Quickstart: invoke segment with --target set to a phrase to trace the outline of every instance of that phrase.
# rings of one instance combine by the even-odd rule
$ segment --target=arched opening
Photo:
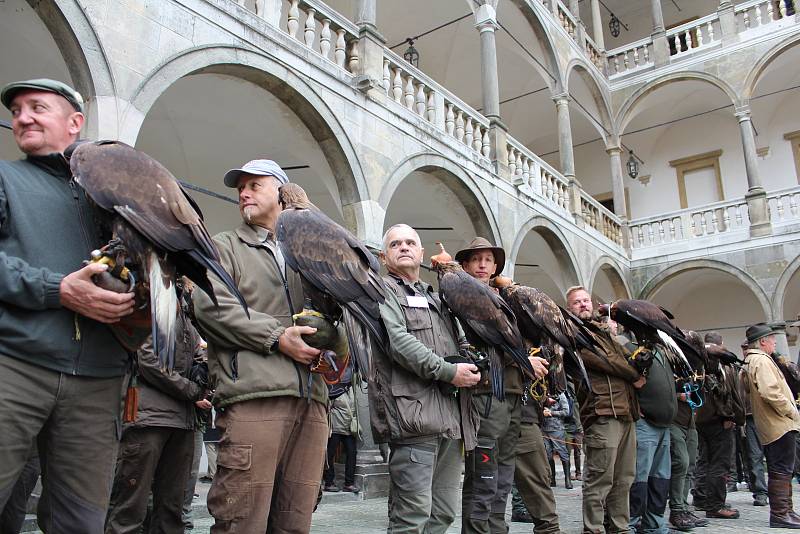
[[[800,266],[800,260],[796,260],[789,268],[794,269],[785,280],[782,279],[778,286],[778,291],[783,290],[783,294],[776,294],[776,303],[780,308],[780,315],[778,319],[785,321],[789,324],[800,322]],[[790,355],[794,361],[798,361],[798,355],[797,348],[800,343],[800,324],[797,326],[791,326],[787,328],[787,338],[790,348]]]
[[[790,43],[785,43],[775,49],[757,68],[758,76],[754,80],[750,100],[757,150],[760,150],[759,169],[764,186],[768,191],[797,186],[800,182],[800,115],[796,103],[800,97],[800,72],[796,67],[800,59],[800,38],[795,37]]]
[[[595,301],[602,303],[606,303],[621,299],[631,298],[629,292],[624,280],[617,267],[607,260],[600,263],[595,272],[590,288],[591,294]]]
[[[463,248],[476,236],[482,236],[497,244],[498,242],[492,225],[481,202],[460,177],[448,170],[432,166],[422,166],[406,174],[391,192],[385,203],[386,209],[383,231],[395,224],[403,223],[412,226],[419,233],[425,252],[423,263],[428,265],[430,256],[438,252],[437,241],[442,242],[448,251],[454,256],[457,251]],[[434,274],[423,269],[423,279],[431,283],[436,279]]]
[[[761,300],[745,282],[733,273],[710,267],[695,266],[677,270],[651,286],[642,297],[669,310],[674,314],[676,322],[681,328],[695,330],[702,334],[712,329],[720,332],[727,347],[738,354],[741,342],[745,339],[745,331],[748,326],[755,323],[770,320]]]
[[[622,108],[619,121],[620,131],[625,148],[632,150],[641,162],[637,179],[630,179],[623,168],[632,219],[696,207],[743,196],[747,189],[747,180],[744,170],[744,159],[738,122],[734,114],[732,97],[727,87],[707,75],[702,76],[677,74],[647,85],[638,91]],[[623,166],[629,156],[623,152]]]
[[[81,62],[68,63],[60,50],[71,48],[51,30],[34,7],[24,0],[8,0],[0,3],[0,86],[19,80],[48,77],[68,83],[84,93],[84,98],[88,97],[82,84],[77,84],[72,72]],[[0,159],[18,159],[22,155],[17,147],[10,130],[0,126]],[[0,120],[11,122],[10,114],[6,108],[0,105]],[[71,32],[65,26],[59,33],[64,35]],[[56,22],[51,20],[51,25]]]
[[[554,301],[562,306],[566,305],[565,296],[566,291],[569,287],[580,284],[575,264],[562,238],[552,229],[544,225],[535,225],[526,232],[519,245],[514,260],[514,281],[520,284],[537,288],[549,295]]]
[[[343,225],[342,204],[356,193],[351,171],[324,122],[302,98],[282,81],[247,67],[232,65],[216,65],[180,78],[169,86],[150,107],[139,131],[136,146],[160,161],[179,178],[217,194],[236,199],[236,191],[222,185],[222,177],[228,169],[238,167],[250,160],[260,158],[273,159],[283,166],[300,168],[287,170],[290,179],[305,188],[312,202],[333,219]],[[204,212],[211,233],[232,228],[241,222],[237,206],[210,195],[193,193]]]

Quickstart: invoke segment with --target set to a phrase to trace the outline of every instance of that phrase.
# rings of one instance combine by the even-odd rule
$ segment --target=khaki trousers
[[[554,495],[550,484],[550,472],[542,434],[539,424],[535,423],[522,423],[520,436],[518,441],[515,473],[514,477],[517,488],[534,522],[534,532],[538,534],[560,533],[560,530]]]
[[[211,533],[231,533],[250,534],[268,532],[273,534],[306,533],[310,530],[311,517],[319,491],[325,459],[328,430],[326,407],[319,402],[293,397],[275,397],[242,401],[220,410],[216,422],[223,434],[218,447],[217,471],[208,495],[208,510],[215,520]]]
[[[635,424],[631,421],[624,421],[609,417],[600,417],[589,427],[585,429],[584,448],[586,459],[583,486],[583,533],[601,533],[605,531],[604,520],[607,514],[609,522],[608,533],[627,533],[630,516],[629,503],[629,492],[635,477],[637,448]]]
[[[120,420],[122,377],[94,378],[64,374],[6,356],[0,356],[0,510],[4,507],[29,456],[32,444],[38,439],[43,488],[38,508],[39,527],[49,534],[102,534],[110,492],[116,453],[121,431]]]

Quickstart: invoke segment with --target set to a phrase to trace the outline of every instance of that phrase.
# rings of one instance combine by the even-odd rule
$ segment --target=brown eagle
[[[663,347],[675,373],[680,376],[687,377],[691,376],[695,370],[700,371],[704,366],[704,358],[693,345],[687,340],[685,334],[671,321],[675,318],[668,310],[644,300],[623,300],[614,301],[610,307],[610,317],[634,334],[639,345],[651,350],[657,345]]]
[[[174,358],[178,303],[175,281],[183,275],[190,279],[216,303],[216,298],[207,275],[209,270],[216,274],[237,298],[246,311],[247,305],[232,279],[219,263],[219,254],[204,225],[199,208],[168,170],[148,155],[118,141],[76,142],[65,151],[75,181],[86,193],[97,208],[95,217],[102,235],[110,238],[108,245],[92,253],[93,259],[109,262],[109,270],[119,278],[128,278],[129,288],[136,293],[139,318],[150,322],[154,350],[163,366],[171,370]],[[136,350],[136,341],[120,333],[119,328],[114,332],[128,350]],[[149,318],[146,311],[149,299]]]
[[[490,287],[467,274],[438,243],[443,252],[431,258],[431,263],[438,275],[440,298],[461,323],[470,339],[479,339],[484,343],[492,347],[498,347],[512,358],[522,371],[532,379],[536,378],[521,336],[514,313],[507,303]],[[492,358],[490,366],[493,394],[500,400],[504,400],[503,364],[495,354]]]
[[[577,326],[567,321],[560,307],[546,294],[536,288],[516,284],[509,278],[497,275],[490,284],[499,289],[500,295],[515,313],[521,334],[533,347],[538,347],[545,354],[541,356],[550,362],[548,369],[548,383],[553,394],[560,394],[566,390],[566,376],[572,378],[575,382],[582,381],[589,387],[588,376],[578,353]]]
[[[341,319],[345,325],[350,351],[360,369],[366,373],[369,369],[370,356],[369,335],[384,349],[388,344],[388,335],[380,317],[379,305],[385,301],[386,288],[379,274],[379,265],[376,258],[359,239],[328,217],[310,202],[304,190],[298,184],[288,183],[279,187],[279,201],[283,209],[277,219],[276,238],[287,265],[299,274],[303,282],[305,295],[312,308],[336,323]]]

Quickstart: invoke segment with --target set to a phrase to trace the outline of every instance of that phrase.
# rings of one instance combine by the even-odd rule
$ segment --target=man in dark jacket
[[[585,321],[590,328],[593,339],[605,358],[587,350],[580,351],[591,385],[591,390],[580,384],[576,392],[580,404],[582,424],[584,428],[584,445],[586,454],[583,489],[583,530],[588,533],[600,533],[605,530],[604,523],[607,516],[609,533],[628,533],[630,516],[629,493],[636,471],[636,435],[634,423],[639,417],[639,406],[634,389],[645,384],[645,379],[627,362],[625,349],[614,338],[610,325],[594,321],[593,305],[590,294],[581,285],[568,289],[566,297],[569,310]]]
[[[469,412],[469,396],[460,392],[457,398],[448,384],[461,388],[474,386],[480,379],[478,368],[470,363],[450,363],[443,358],[458,354],[459,348],[466,344],[460,325],[454,319],[431,286],[418,278],[424,250],[417,232],[408,225],[398,224],[389,228],[384,236],[381,259],[390,274],[384,278],[388,290],[386,301],[380,307],[380,313],[388,332],[389,347],[387,352],[375,348],[369,382],[370,419],[375,443],[388,443],[391,449],[388,463],[390,476],[389,533],[444,533],[456,516],[460,483],[462,437],[468,454],[475,446],[476,415]]]
[[[80,268],[92,250],[103,245],[93,224],[93,213],[83,191],[73,181],[63,151],[77,139],[84,122],[81,96],[68,85],[53,80],[41,79],[7,84],[0,92],[0,101],[12,112],[12,130],[16,143],[26,157],[15,162],[0,161],[0,430],[0,510],[4,506],[37,438],[42,469],[46,474],[38,511],[40,524],[46,532],[54,525],[68,525],[72,532],[102,532],[120,429],[120,397],[128,356],[104,323],[113,323],[133,311],[133,295],[106,291],[93,284],[91,276],[108,268],[98,263]]]
[[[182,534],[184,530],[182,515],[186,481],[190,475],[195,448],[195,402],[201,401],[206,388],[188,379],[195,356],[202,351],[200,336],[183,313],[179,313],[176,334],[177,341],[174,368],[170,371],[163,371],[157,356],[153,353],[152,338],[148,340],[137,353],[136,381],[139,392],[138,412],[135,421],[128,423],[124,427],[106,526],[106,534],[138,533],[146,516],[148,499],[152,491],[153,507],[150,523],[150,532]]]
[[[713,518],[734,519],[739,517],[739,512],[725,505],[727,492],[726,485],[726,477],[731,467],[736,425],[743,425],[745,421],[744,411],[735,381],[736,370],[732,366],[721,362],[709,353],[709,365],[706,373],[705,402],[696,413],[696,423],[702,460],[705,464],[705,482],[695,486],[695,508],[706,509],[706,517]],[[707,335],[706,340],[716,340]]]
[[[659,346],[653,352],[652,365],[649,370],[646,383],[638,392],[641,418],[636,422],[636,476],[630,491],[630,528],[640,532],[668,533],[665,514],[670,486],[671,470],[670,441],[670,425],[677,413],[677,403],[673,370],[664,352],[664,348]]]

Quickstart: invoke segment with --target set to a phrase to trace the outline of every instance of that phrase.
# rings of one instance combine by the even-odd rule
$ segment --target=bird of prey
[[[442,249],[441,253],[432,257],[431,262],[438,275],[440,298],[460,322],[471,339],[478,339],[493,348],[497,347],[510,356],[523,372],[532,379],[536,378],[521,336],[514,313],[508,305],[493,289],[466,273],[439,244]],[[493,395],[500,400],[504,400],[503,373],[503,363],[496,354],[490,365]]]
[[[643,300],[618,300],[610,305],[610,318],[619,323],[634,334],[639,345],[651,350],[657,345],[663,347],[675,373],[683,377],[690,377],[695,370],[701,370],[704,365],[703,357],[693,345],[688,342],[684,334],[671,320],[675,318],[670,312],[661,307]]]
[[[350,352],[359,368],[364,374],[371,370],[369,336],[373,337],[378,346],[385,348],[388,344],[388,335],[379,314],[379,305],[384,302],[387,289],[379,274],[379,265],[375,257],[360,240],[328,217],[310,202],[304,190],[298,184],[288,183],[279,187],[279,202],[284,210],[278,216],[276,228],[276,239],[287,265],[301,276],[307,301],[313,309],[336,323],[341,319],[345,325]]]
[[[490,284],[499,289],[500,295],[513,311],[517,319],[519,328],[523,338],[529,341],[532,346],[538,347],[548,361],[548,382],[553,394],[563,393],[566,389],[566,376],[572,378],[575,382],[582,381],[589,387],[588,377],[581,358],[577,353],[578,345],[576,338],[577,327],[566,320],[559,306],[545,293],[535,288],[516,284],[509,278],[497,275]]]
[[[95,217],[102,235],[112,238],[108,244],[92,254],[94,260],[109,263],[109,272],[128,281],[128,290],[134,290],[139,311],[133,315],[141,322],[143,316],[150,321],[154,350],[164,368],[171,369],[174,362],[176,327],[179,302],[175,282],[182,274],[190,279],[216,303],[216,298],[207,275],[209,270],[219,277],[247,312],[247,305],[230,276],[219,263],[219,254],[204,225],[199,209],[170,172],[154,159],[126,144],[116,141],[76,142],[65,151],[74,180],[85,192],[97,208]],[[125,346],[125,336],[118,327],[114,332]]]

